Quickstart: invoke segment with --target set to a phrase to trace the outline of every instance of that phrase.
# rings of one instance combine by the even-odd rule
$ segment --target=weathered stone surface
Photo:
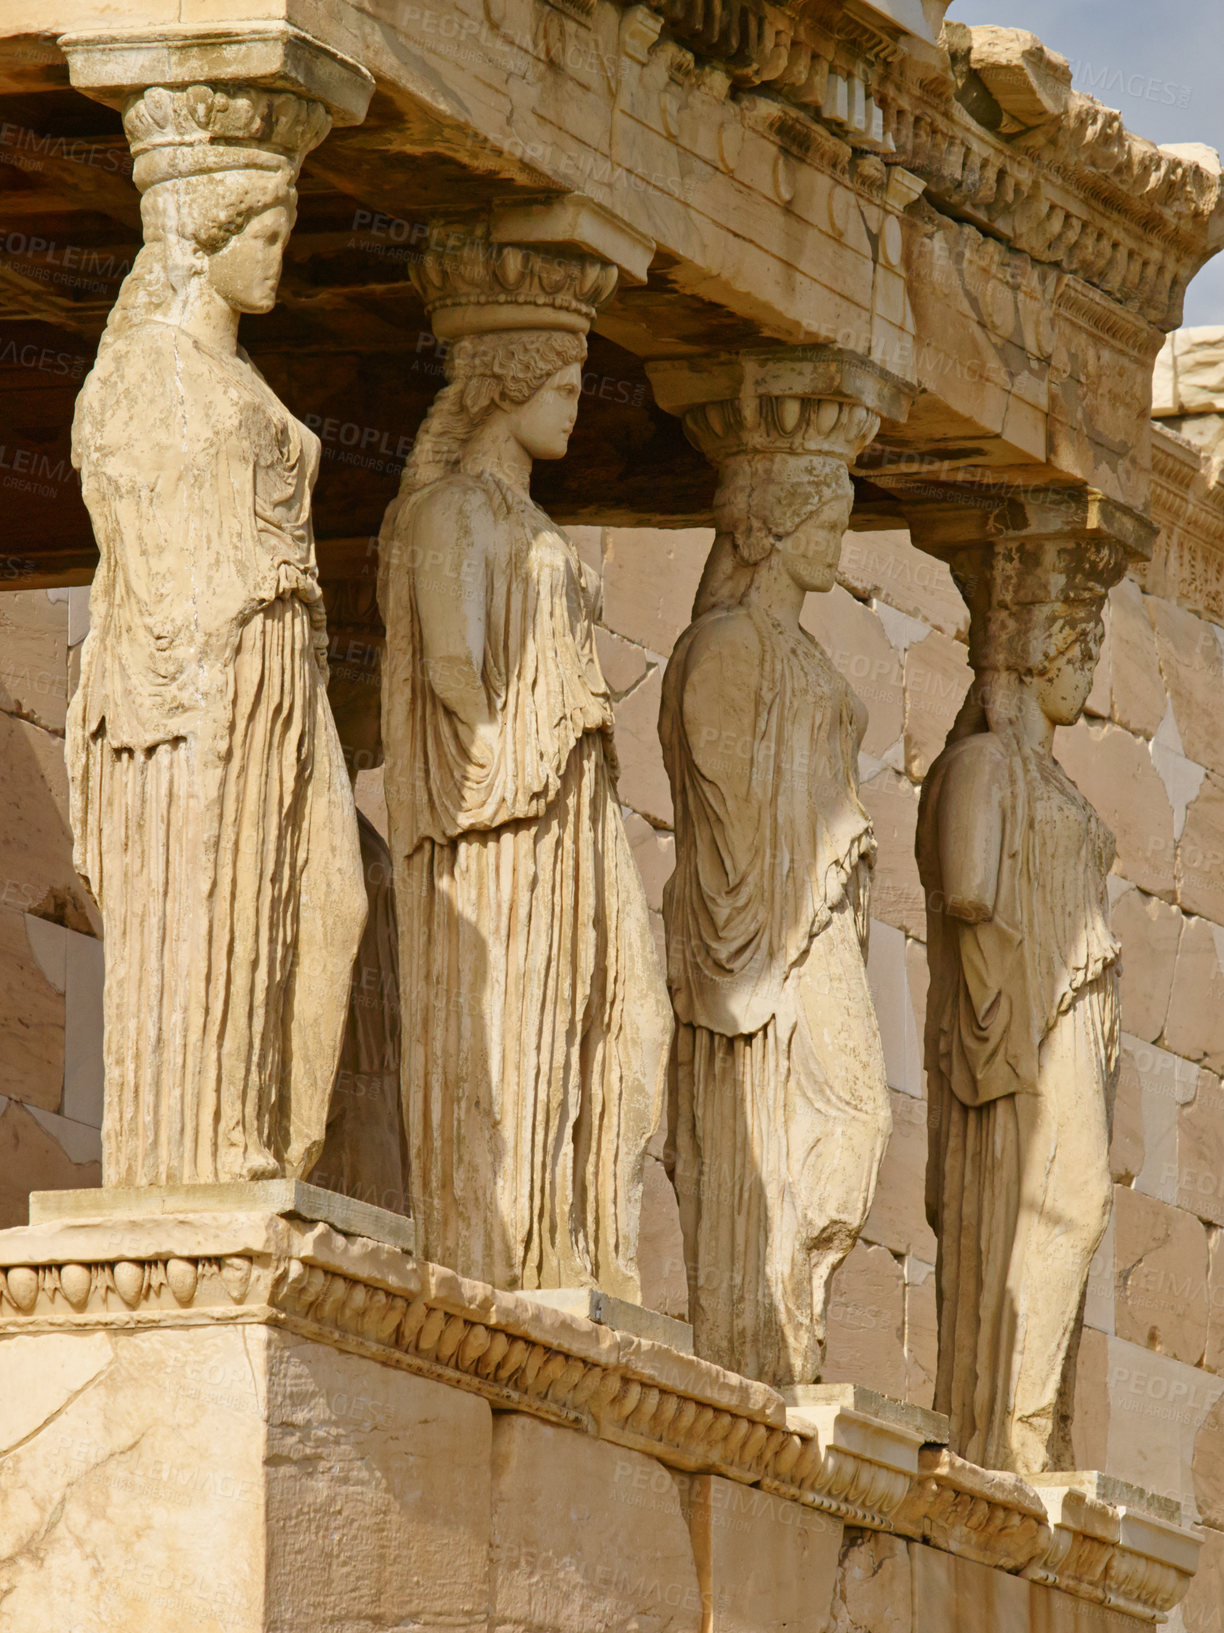
[[[1103,1465],[1110,1473],[1150,1491],[1177,1499],[1189,1508],[1194,1502],[1193,1455],[1200,1428],[1224,1391],[1224,1379],[1118,1337],[1109,1338],[1108,1386],[1110,1403],[1108,1455]]]
[[[689,1304],[682,1235],[675,1192],[659,1155],[647,1154],[644,1171],[639,1243],[639,1262],[642,1285],[642,1302],[646,1307],[680,1320],[688,1320]]]
[[[0,1113],[0,1228],[27,1224],[28,1215],[28,1193],[33,1190],[78,1189],[100,1185],[101,1171],[98,1161],[81,1162],[63,1148],[49,1131],[23,1106],[10,1100]]]
[[[615,633],[661,657],[669,654],[679,634],[691,621],[694,596],[714,537],[711,529],[607,529],[604,541],[602,622]]]
[[[663,763],[658,726],[663,671],[656,668],[615,706],[615,743],[620,767],[618,790],[621,801],[656,824],[670,828],[673,821],[672,797]]]
[[[1205,1524],[1224,1529],[1224,1394],[1207,1415],[1196,1435],[1192,1468],[1196,1501],[1200,1518]]]
[[[907,531],[860,531],[845,535],[838,571],[839,580],[860,599],[876,597],[902,612],[919,619],[948,636],[964,638],[968,629],[968,610],[953,581],[947,564],[913,545]]]
[[[1180,1617],[1186,1633],[1220,1633],[1224,1623],[1224,1534],[1218,1529],[1206,1529],[1197,1572],[1179,1609]]]
[[[1178,908],[1135,888],[1125,890],[1112,906],[1112,926],[1122,945],[1119,990],[1123,1030],[1154,1043],[1159,1037],[1165,1022],[1172,985],[1183,916]]]
[[[1128,730],[1148,738],[1154,736],[1164,716],[1168,700],[1157,656],[1155,635],[1145,607],[1143,593],[1132,579],[1125,578],[1110,593],[1110,630],[1112,714],[1115,721]]]
[[[1115,1244],[1117,1287],[1117,1336],[1194,1366],[1202,1360],[1207,1337],[1208,1296],[1207,1289],[1208,1257],[1206,1232],[1198,1219],[1180,1209],[1122,1186],[1115,1188]]]
[[[1074,728],[1059,733],[1053,751],[1065,770],[1115,834],[1117,845],[1116,871],[1149,892],[1171,900],[1174,892],[1172,808],[1162,782],[1143,743],[1115,724],[1080,721]]]
[[[914,1608],[913,1633],[947,1633],[954,1629],[988,1629],[990,1633],[1030,1633],[1029,1618],[1030,1584],[1022,1578],[993,1570],[983,1565],[915,1543],[911,1544]]]
[[[618,700],[633,688],[645,675],[649,662],[647,654],[642,647],[598,625],[595,631],[596,650],[604,677],[614,698]]]
[[[1124,1047],[1120,1050],[1119,1069],[1114,1101],[1110,1148],[1110,1164],[1113,1180],[1124,1185],[1131,1185],[1143,1166],[1145,1156],[1142,1083],[1134,1052]]]
[[[673,836],[654,827],[634,810],[625,816],[625,831],[643,883],[648,905],[652,912],[661,912],[663,888],[674,867],[675,851]]]
[[[72,930],[63,930],[66,958],[63,1114],[68,1118],[100,1128],[103,1120],[104,1086],[103,1019],[104,978],[104,950],[101,940]]]
[[[913,1633],[913,1594],[912,1569],[909,1546],[903,1539],[874,1531],[847,1530],[828,1633]]]
[[[697,1475],[688,1480],[685,1500],[705,1615],[702,1633],[826,1633],[839,1562],[844,1525],[835,1517],[806,1510],[772,1495],[711,1475]]]
[[[894,1399],[906,1398],[905,1317],[905,1287],[902,1267],[886,1248],[858,1241],[834,1276],[829,1297],[826,1355],[821,1374],[822,1383],[854,1382]]]
[[[491,1625],[502,1633],[590,1633],[590,1629],[654,1628],[660,1633],[697,1633],[702,1627],[702,1599],[692,1546],[674,1476],[655,1460],[525,1416],[498,1415],[493,1426],[493,1523]]]
[[[873,1204],[863,1231],[863,1239],[898,1253],[915,1254],[921,1260],[934,1263],[936,1242],[925,1215],[924,1199],[927,1152],[926,1102],[894,1090],[890,1095],[892,1110],[892,1132],[881,1167]]]
[[[0,712],[0,764],[5,768],[0,783],[0,906],[58,921],[81,931],[100,933],[100,917],[73,865],[63,740],[31,723]]]
[[[914,781],[921,781],[936,756],[943,748],[949,730],[972,679],[966,645],[934,630],[930,635],[907,648],[904,663],[905,709],[905,763],[907,772]]]
[[[1178,1133],[1179,1109],[1194,1100],[1200,1068],[1179,1056],[1123,1032],[1122,1053],[1126,1081],[1119,1084],[1119,1106],[1123,1126],[1135,1131],[1136,1116],[1140,1160],[1133,1176],[1134,1189],[1163,1202],[1176,1203],[1178,1184]]]
[[[64,1085],[65,1027],[65,945],[67,933],[62,926],[16,912],[0,910],[0,1033],[0,1094],[53,1110],[60,1105]]]
[[[1146,609],[1154,630],[1158,660],[1185,754],[1201,765],[1224,771],[1224,745],[1219,726],[1224,716],[1224,658],[1212,624],[1168,600],[1154,596],[1146,597]]]
[[[1162,1042],[1166,1048],[1190,1060],[1201,1060],[1214,1071],[1224,1071],[1224,960],[1221,956],[1224,932],[1201,917],[1189,917],[1184,922],[1178,949],[1173,984]]]
[[[1224,1376],[1224,1231],[1210,1230],[1209,1235],[1208,1303],[1209,1307],[1207,1343],[1203,1365],[1214,1373]]]
[[[1218,1075],[1204,1068],[1198,1072],[1196,1093],[1192,1101],[1179,1109],[1177,1145],[1177,1203],[1183,1209],[1214,1225],[1224,1226],[1224,1088]]]
[[[932,1408],[937,1364],[938,1336],[935,1266],[910,1256],[905,1263],[905,1310],[906,1400],[924,1408]]]
[[[1185,822],[1176,848],[1176,878],[1178,899],[1186,912],[1200,914],[1217,924],[1224,924],[1224,781],[1209,774],[1186,810]],[[1223,708],[1218,721],[1224,722]]]
[[[909,956],[907,939],[902,931],[878,919],[871,920],[867,965],[868,979],[879,1025],[889,1085],[913,1098],[922,1095],[922,1022],[917,1018],[909,987],[912,961]]]
[[[1107,1467],[1111,1408],[1109,1380],[1109,1337],[1094,1327],[1085,1326],[1082,1332],[1077,1358],[1071,1432],[1074,1467],[1094,1470]]]
[[[68,663],[67,658],[68,610],[66,598],[56,599],[43,590],[0,593],[0,711],[18,715],[54,732],[63,733],[67,704]]]
[[[917,818],[918,792],[908,779],[887,768],[862,785],[861,796],[871,817],[878,848],[872,883],[871,906],[873,916],[923,941],[926,936],[924,897],[915,859],[914,847]]]
[[[5,1378],[0,1417],[6,1476],[0,1535],[6,1626],[16,1633],[59,1627],[125,1627],[136,1633],[264,1633],[272,1627],[338,1626],[484,1629],[488,1611],[490,1412],[486,1403],[437,1383],[262,1327],[216,1324],[188,1329],[8,1337],[0,1346]]]
[[[868,724],[861,746],[864,753],[881,759],[902,736],[905,720],[905,697],[901,656],[888,638],[879,616],[838,584],[830,593],[808,596],[801,618],[802,624],[822,646],[867,710]]]

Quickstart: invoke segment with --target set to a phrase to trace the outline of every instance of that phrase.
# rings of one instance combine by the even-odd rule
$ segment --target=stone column
[[[123,110],[145,235],[78,400],[72,444],[101,557],[92,592],[92,620],[66,736],[77,865],[99,900],[106,935],[104,1184],[115,1189],[291,1179],[307,1172],[321,1148],[365,906],[352,797],[326,695],[326,637],[309,514],[319,443],[272,394],[237,343],[239,314],[271,309],[296,206],[296,173],[335,119],[361,119],[373,85],[363,69],[282,23],[147,35],[74,35],[61,41],[77,87]]]
[[[784,1389],[810,1386],[820,1378],[828,1285],[867,1217],[891,1121],[880,1035],[864,969],[874,837],[858,792],[857,758],[866,711],[800,620],[806,594],[832,589],[854,496],[848,467],[887,417],[902,419],[909,403],[904,385],[868,362],[828,346],[657,364],[649,370],[660,405],[683,416],[687,435],[719,468],[715,541],[694,606],[694,621],[678,642],[665,673],[660,728],[676,813],[676,867],[664,895],[669,983],[677,1024],[672,1063],[672,1164],[684,1235],[697,1353]]]
[[[382,531],[380,596],[387,635],[383,701],[386,790],[400,932],[404,1097],[409,1133],[412,1204],[425,1256],[503,1289],[593,1289],[633,1302],[638,1298],[637,1240],[646,1148],[661,1115],[670,1019],[644,897],[616,800],[611,701],[595,655],[593,618],[600,585],[571,542],[530,499],[532,461],[564,457],[580,399],[587,329],[618,276],[577,217],[557,222],[558,245],[500,242],[485,222],[438,224],[414,274],[436,333],[449,343],[446,385],[422,425]]]
[[[1108,1121],[1118,1056],[1117,943],[1111,931],[1106,881],[1114,856],[1114,838],[1059,765],[1053,751],[1055,730],[1078,720],[1091,687],[1101,640],[1103,598],[1125,570],[1127,555],[1146,553],[1154,530],[1140,516],[1091,492],[1053,490],[1019,500],[926,507],[911,522],[914,541],[948,559],[971,610],[970,655],[976,678],[923,788],[918,827],[918,865],[926,894],[930,980],[926,1028],[926,1062],[931,1100],[927,1209],[938,1238],[939,1355],[935,1407],[951,1418],[953,1450],[975,1463],[1029,1475],[1068,1465],[1070,1408],[1086,1276],[1111,1214]]]

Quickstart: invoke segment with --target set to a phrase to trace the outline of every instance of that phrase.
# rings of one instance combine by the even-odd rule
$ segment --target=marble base
[[[47,1191],[30,1193],[30,1225],[69,1220],[128,1220],[179,1214],[268,1213],[326,1223],[342,1233],[363,1236],[412,1252],[415,1248],[415,1224],[410,1218],[293,1178],[178,1186]]]

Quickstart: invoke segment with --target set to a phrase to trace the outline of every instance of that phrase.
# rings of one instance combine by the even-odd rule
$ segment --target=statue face
[[[1042,673],[1033,678],[1032,685],[1039,705],[1046,718],[1057,726],[1072,726],[1080,717],[1092,686],[1095,666],[1096,648],[1092,654],[1092,661],[1085,661],[1084,650],[1077,644],[1068,651],[1058,655]]]
[[[796,530],[776,547],[785,569],[796,585],[807,591],[827,592],[834,587],[844,534],[849,524],[852,496],[839,497],[807,516]]]
[[[511,431],[531,459],[559,459],[564,457],[575,422],[581,394],[582,377],[580,365],[574,363],[554,374],[527,402],[507,411]]]
[[[255,217],[219,251],[209,258],[208,279],[214,290],[237,312],[263,313],[271,310],[275,303],[285,245],[292,227],[292,214],[287,204],[276,204]]]

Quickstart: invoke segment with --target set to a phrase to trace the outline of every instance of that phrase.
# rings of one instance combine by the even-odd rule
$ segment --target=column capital
[[[556,330],[585,335],[602,305],[609,299],[617,283],[617,266],[603,257],[574,251],[573,247],[498,241],[492,237],[488,220],[467,219],[435,222],[411,276],[439,339],[450,340],[470,335],[522,331]]]
[[[155,29],[94,31],[66,34],[57,41],[68,61],[71,84],[84,94],[125,112],[133,97],[154,86],[185,90],[199,86],[231,87],[292,95],[322,105],[334,126],[356,125],[364,119],[374,88],[373,78],[361,64],[285,21],[203,25],[164,25]]]
[[[683,418],[688,438],[715,463],[739,453],[817,454],[852,461],[875,436],[882,418],[901,422],[906,416],[914,393],[911,386],[864,357],[828,344],[757,349],[648,363],[647,372],[660,407]]]
[[[1125,560],[1141,561],[1149,559],[1159,528],[1140,512],[1089,487],[1038,486],[1010,489],[1002,484],[925,484],[923,500],[912,506],[906,504],[908,484],[889,481],[888,487],[902,502],[913,542],[927,552],[946,558],[959,551],[990,546],[1006,539],[1028,544],[1109,544],[1117,546]]]

